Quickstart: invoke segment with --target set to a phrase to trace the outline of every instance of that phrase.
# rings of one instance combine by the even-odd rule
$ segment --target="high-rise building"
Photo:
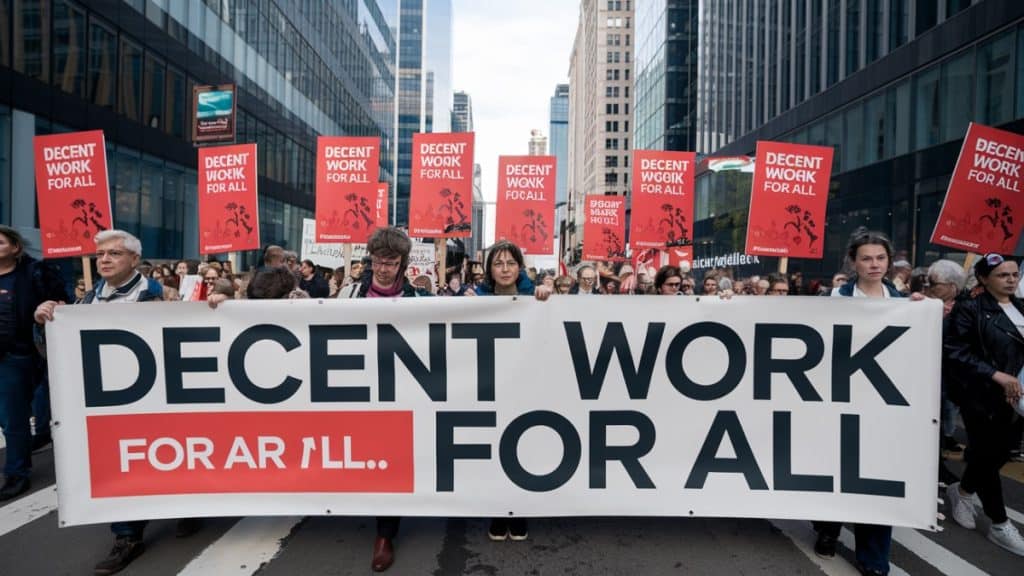
[[[653,150],[692,151],[696,149],[696,120],[698,77],[698,0],[649,0],[639,2],[636,9],[635,42],[635,65],[634,149]]]
[[[629,187],[633,73],[633,27],[634,9],[632,0],[580,0],[580,15],[570,62],[570,113],[568,182],[569,206],[568,245],[572,253],[571,260],[577,260],[582,248],[583,210],[586,195],[628,195]]]
[[[547,148],[548,140],[541,130],[537,129],[533,129],[528,144],[528,155],[533,156],[540,156],[547,155]]]
[[[458,91],[454,93],[453,100],[451,130],[453,132],[473,132],[473,122],[472,101],[470,95],[463,91]]]
[[[452,58],[452,0],[398,0],[400,9],[398,46],[399,50],[397,134],[398,148],[396,163],[397,184],[392,213],[393,222],[401,226],[407,225],[411,177],[412,137],[414,133],[437,132],[450,132],[452,112],[450,107],[453,101],[451,80]]]
[[[569,84],[558,84],[554,94],[550,100],[549,123],[549,153],[556,157],[556,196],[555,203],[556,207],[555,230],[556,237],[562,238],[567,215],[567,190],[568,150],[569,110]]]
[[[753,155],[758,140],[772,140],[834,147],[834,155],[822,259],[788,264],[801,267],[805,277],[827,278],[843,265],[846,239],[858,225],[890,234],[897,250],[919,266],[945,256],[963,257],[954,251],[929,242],[969,121],[1022,133],[1024,129],[1024,31],[1024,3],[1017,0],[944,1],[928,0],[772,2],[750,1],[703,2],[697,150],[720,155]],[[695,257],[717,256],[743,250],[751,181],[750,174],[706,172],[697,176]],[[771,268],[775,259],[761,258]]]
[[[396,53],[397,4],[380,0],[362,0],[357,11],[355,3],[293,2],[276,0],[230,2],[111,0],[23,0],[0,3],[0,221],[18,227],[38,247],[32,137],[38,134],[98,129],[105,133],[114,225],[140,236],[147,258],[198,258],[196,149],[191,141],[192,88],[197,85],[237,83],[237,143],[258,143],[259,213],[261,240],[299,249],[303,217],[313,217],[316,136],[338,134],[381,137],[381,181],[392,181],[394,140],[394,64]],[[255,254],[238,254],[242,267],[255,260]]]

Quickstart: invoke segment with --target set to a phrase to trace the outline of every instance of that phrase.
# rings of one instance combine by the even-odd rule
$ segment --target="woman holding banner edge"
[[[847,248],[847,257],[855,272],[846,284],[833,290],[831,295],[835,297],[876,298],[902,298],[903,296],[886,278],[892,266],[894,250],[890,241],[884,234],[861,227],[854,231],[849,240]],[[889,573],[889,561],[892,539],[892,526],[856,524],[854,528],[857,566],[861,573],[867,575],[885,575]],[[835,556],[842,524],[837,522],[815,522],[814,526],[818,533],[814,548],[816,555],[825,558],[831,558]],[[925,298],[920,294],[913,294],[910,299],[916,301]]]
[[[551,290],[543,284],[535,286],[527,275],[523,253],[516,244],[506,241],[500,241],[493,245],[487,255],[484,270],[484,281],[476,287],[476,294],[480,296],[507,295],[532,295],[539,301],[546,301],[551,294]],[[507,539],[522,541],[528,539],[528,521],[522,517],[503,518],[492,518],[488,530],[488,537],[493,541],[503,541]]]

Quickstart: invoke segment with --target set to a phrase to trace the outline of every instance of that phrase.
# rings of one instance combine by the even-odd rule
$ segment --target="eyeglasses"
[[[397,269],[401,264],[401,259],[392,260],[386,261],[381,259],[373,258],[371,260],[373,267],[380,269],[388,268],[392,268]]]
[[[103,258],[107,256],[114,259],[119,259],[130,253],[123,250],[110,250],[106,251],[96,251],[96,259],[98,260]]]
[[[581,282],[593,282],[595,279],[595,277],[591,276],[587,277],[580,277],[579,280]]]
[[[775,295],[788,295],[789,292],[788,289],[783,289],[781,288],[777,289],[773,288],[768,291],[768,294]]]
[[[508,260],[506,261],[494,261],[491,265],[495,268],[508,268],[510,269],[519,266],[518,262],[514,260]]]

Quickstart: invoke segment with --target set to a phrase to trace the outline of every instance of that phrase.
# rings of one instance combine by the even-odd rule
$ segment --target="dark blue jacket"
[[[516,283],[517,295],[533,295],[535,291],[535,284],[530,280],[528,275],[525,270],[521,270]],[[475,290],[477,295],[488,296],[495,295],[493,286],[485,282],[477,286]]]
[[[163,287],[157,280],[150,278],[143,277],[140,281],[148,282],[146,287],[135,302],[162,301],[163,297]],[[94,285],[93,290],[86,293],[84,297],[80,303],[87,304],[91,304],[103,288],[105,284],[105,280],[101,279]]]
[[[71,301],[66,291],[64,282],[59,272],[52,266],[42,261],[36,260],[24,254],[18,261],[14,270],[15,278],[14,286],[16,327],[15,331],[16,347],[27,353],[33,349],[34,312],[41,303],[49,300],[65,302]]]

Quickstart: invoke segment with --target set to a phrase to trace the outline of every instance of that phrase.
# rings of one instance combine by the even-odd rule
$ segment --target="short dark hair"
[[[889,267],[891,268],[893,264],[893,256],[894,252],[891,241],[883,232],[869,230],[865,227],[859,227],[850,236],[847,247],[847,256],[850,262],[855,262],[859,248],[866,245],[879,245],[883,247],[887,254]]]
[[[682,280],[683,279],[683,275],[679,267],[670,265],[665,265],[660,268],[656,274],[654,282],[655,288],[659,293],[664,283],[671,278],[678,277]]]
[[[311,259],[306,259],[304,260],[300,263],[306,265],[315,270],[318,268],[316,266]]]
[[[508,253],[517,263],[521,270],[525,268],[525,262],[523,254],[520,248],[515,244],[509,241],[504,240],[498,242],[491,247],[487,255],[484,270],[484,274],[485,282],[491,286],[495,285],[491,270],[493,262],[497,255],[504,253]]]
[[[296,288],[296,279],[294,274],[286,268],[274,266],[261,269],[254,275],[247,288],[247,299],[280,299],[287,298],[289,293]]]
[[[367,243],[368,255],[385,258],[401,257],[400,272],[402,275],[407,267],[412,246],[412,242],[406,233],[397,227],[382,227],[374,231]]]

